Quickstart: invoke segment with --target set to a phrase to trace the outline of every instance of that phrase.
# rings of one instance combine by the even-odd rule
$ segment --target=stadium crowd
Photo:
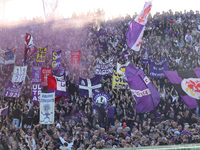
[[[39,105],[32,102],[31,91],[31,67],[39,65],[35,61],[35,53],[28,64],[28,70],[26,79],[22,89],[20,98],[10,98],[2,96],[8,81],[11,78],[14,65],[1,65],[0,75],[1,105],[5,102],[9,101],[9,107],[8,114],[4,116],[0,116],[0,134],[1,136],[0,149],[25,150],[36,150],[53,149],[70,150],[76,149],[80,150],[91,149],[120,148],[131,147],[167,145],[196,143],[200,143],[200,123],[198,109],[188,109],[170,83],[167,78],[150,78],[154,85],[160,93],[160,102],[154,111],[137,114],[134,107],[135,104],[131,94],[130,90],[112,89],[112,74],[102,78],[103,91],[111,95],[109,107],[106,111],[102,105],[99,110],[93,109],[93,102],[92,98],[85,98],[79,96],[78,82],[79,76],[83,78],[91,78],[95,76],[95,62],[98,57],[105,61],[110,57],[114,57],[115,70],[117,62],[124,63],[128,60],[137,67],[143,70],[148,77],[149,64],[143,64],[142,60],[144,48],[149,50],[149,58],[154,57],[158,62],[163,57],[168,57],[170,70],[188,70],[200,66],[199,44],[200,24],[200,15],[198,11],[182,12],[178,12],[174,13],[170,11],[168,12],[158,13],[153,16],[149,16],[140,52],[133,51],[127,47],[125,34],[131,22],[136,16],[119,17],[108,21],[92,21],[75,27],[71,24],[70,19],[53,21],[38,24],[37,19],[25,21],[23,26],[0,29],[0,45],[1,49],[10,49],[17,45],[17,54],[16,65],[22,65],[23,60],[24,42],[24,37],[26,32],[32,34],[35,45],[41,47],[48,45],[48,51],[46,61],[42,66],[51,68],[51,54],[52,50],[63,50],[62,55],[62,66],[66,68],[68,76],[66,77],[68,96],[63,98],[55,104],[55,122],[51,125],[43,125],[39,124]],[[70,50],[81,50],[81,62],[80,67],[76,67],[70,66]]]

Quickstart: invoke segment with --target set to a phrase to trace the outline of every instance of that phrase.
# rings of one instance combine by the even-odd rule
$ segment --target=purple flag
[[[151,82],[148,77],[144,75],[144,72],[140,69],[136,69],[133,65],[129,64],[126,68],[125,73],[126,78],[130,88],[132,95],[136,102],[135,108],[137,113],[139,113],[151,111],[157,106],[160,101],[160,97],[158,92]]]
[[[62,66],[60,66],[57,70],[56,75],[59,76],[63,76],[64,75],[65,77],[65,68]]]
[[[32,82],[32,99],[34,103],[39,103],[40,101],[40,93],[42,93],[41,86],[41,82]]]
[[[8,103],[7,101],[7,103],[1,106],[0,107],[0,116],[2,116],[7,115],[8,111],[8,106],[9,108]]]
[[[21,90],[22,86],[22,82],[20,83],[13,83],[10,81],[8,81],[7,88],[6,87],[4,96],[7,97],[13,97],[18,98],[20,95]]]
[[[46,92],[51,93],[55,92],[55,97],[62,96],[67,96],[67,92],[63,91],[54,90],[52,89],[48,89],[48,91]]]
[[[38,66],[33,66],[32,69],[32,82],[41,82],[41,66],[37,67]]]
[[[152,5],[151,2],[147,2],[144,7],[140,14],[136,17],[130,25],[129,28],[126,33],[127,43],[128,46],[132,49],[139,52],[140,48],[142,42],[143,34],[145,29],[146,21],[147,23],[147,18],[151,10]]]
[[[94,106],[93,107],[94,109],[98,109],[98,107],[100,107],[103,103],[105,110],[107,109],[109,105],[110,95],[109,93],[96,93],[95,91],[93,98]]]
[[[61,64],[61,58],[62,50],[58,51],[53,51],[52,54],[52,68],[53,70],[57,70]]]
[[[185,104],[186,104],[189,109],[191,109],[199,107],[199,105],[198,103],[200,99],[200,78],[200,68],[197,68],[195,69],[183,71],[164,71],[164,72],[169,80],[171,82],[175,89],[178,93],[182,99]]]
[[[166,77],[163,71],[163,70],[167,71],[169,70],[168,67],[168,60],[165,56],[164,58],[162,58],[160,62],[157,63],[153,58],[150,60],[150,66],[149,77],[152,77],[157,78],[155,77],[159,78],[162,77]]]
[[[142,41],[142,37],[144,32],[145,26],[140,24],[133,20],[133,22],[131,23],[129,28],[126,33],[127,41],[127,45],[132,49],[136,51],[139,51],[140,50],[140,46],[142,42],[140,41]],[[136,43],[140,38],[140,40],[136,45]]]
[[[79,90],[80,96],[85,97],[92,97],[92,95],[95,91],[96,92],[100,93],[102,91],[101,84],[101,76],[97,76],[91,79],[84,79],[80,77],[79,78]]]

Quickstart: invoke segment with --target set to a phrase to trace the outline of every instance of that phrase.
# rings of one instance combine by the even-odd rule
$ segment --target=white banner
[[[55,99],[55,93],[41,93],[40,96],[41,96],[40,99],[40,124],[53,124],[54,122],[54,115]]]
[[[95,74],[98,75],[103,75],[112,74],[113,72],[113,60],[111,57],[110,59],[104,62],[100,59],[97,59],[96,63],[96,67]]]
[[[12,82],[23,82],[25,80],[27,72],[27,66],[15,66],[14,69],[12,80]]]

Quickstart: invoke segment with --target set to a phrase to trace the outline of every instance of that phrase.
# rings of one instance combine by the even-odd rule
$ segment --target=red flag
[[[78,51],[71,51],[71,65],[80,65],[80,57],[81,51],[80,50]]]
[[[25,40],[25,45],[24,58],[24,62],[26,62],[26,59],[30,59],[30,58],[34,53],[35,51],[36,53],[36,48],[33,43],[33,38],[30,34],[26,33]]]
[[[52,89],[60,91],[66,91],[66,87],[65,80],[56,79],[56,78],[52,76],[48,76],[48,89]]]
[[[42,87],[48,86],[48,76],[51,76],[52,74],[52,68],[41,68],[41,77]]]

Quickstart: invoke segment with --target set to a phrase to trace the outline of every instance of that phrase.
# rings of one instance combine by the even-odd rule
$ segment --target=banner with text
[[[21,90],[22,86],[22,82],[20,83],[13,83],[10,81],[8,81],[7,87],[6,87],[4,95],[6,97],[10,97],[14,98],[12,97],[18,98],[20,95]]]
[[[160,77],[166,77],[166,76],[163,71],[165,70],[166,71],[170,70],[168,68],[168,61],[166,57],[164,58],[162,58],[160,62],[156,62],[153,58],[150,60],[150,64],[149,77],[159,78]]]
[[[129,86],[125,79],[122,78],[123,75],[120,74],[115,71],[114,70],[113,74],[112,89],[129,89]]]
[[[100,59],[98,58],[96,62],[96,67],[95,74],[98,75],[106,75],[114,73],[113,72],[113,59],[111,58],[108,60],[104,62]]]
[[[109,93],[96,93],[95,91],[93,98],[93,104],[94,102],[93,108],[99,110],[97,109],[101,108],[101,104],[102,106],[103,104],[106,111],[109,105],[110,95]]]
[[[47,45],[45,48],[39,47],[38,48],[37,56],[36,61],[37,62],[41,63],[45,62],[46,55],[47,49]]]
[[[32,82],[41,82],[41,66],[33,66],[32,69]]]
[[[32,99],[34,103],[39,103],[40,101],[40,95],[42,92],[41,86],[41,82],[33,82],[32,85]]]
[[[61,58],[62,50],[58,51],[53,51],[52,54],[52,66],[53,70],[56,70],[60,67],[61,63]]]
[[[41,68],[41,77],[42,87],[44,87],[48,86],[48,76],[51,75],[52,75],[52,68]]]
[[[80,59],[81,51],[80,50],[78,51],[71,51],[71,65],[80,65]]]
[[[40,102],[40,124],[53,124],[54,122],[54,115],[55,99],[55,93],[41,93]]]
[[[12,82],[23,82],[25,80],[27,72],[27,66],[15,66],[14,69],[12,80]]]

